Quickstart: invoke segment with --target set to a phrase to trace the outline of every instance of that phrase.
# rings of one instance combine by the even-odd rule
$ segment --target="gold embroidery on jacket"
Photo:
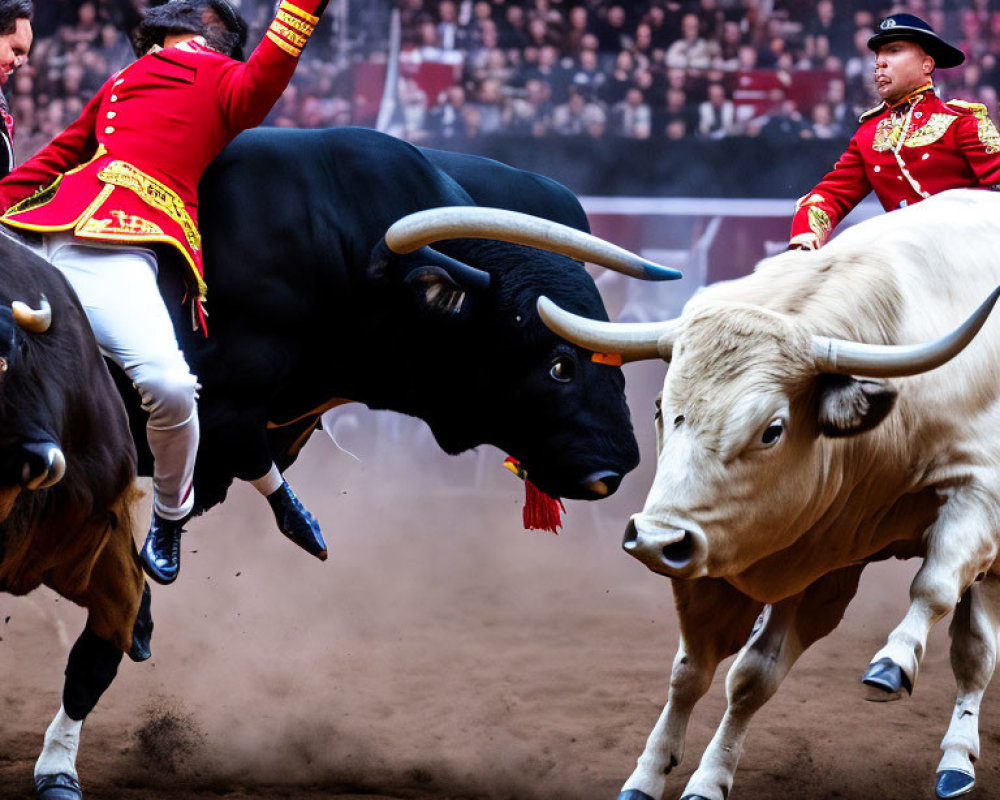
[[[158,225],[137,215],[128,213],[119,209],[115,209],[108,212],[111,218],[99,219],[95,217],[91,217],[79,228],[78,233],[85,236],[95,236],[115,238],[127,238],[157,236],[162,236],[164,232]]]
[[[939,140],[958,116],[940,113],[933,113],[924,125],[915,129],[911,126],[902,144],[907,147],[918,147],[927,145]],[[887,117],[878,124],[874,137],[872,147],[876,152],[882,152],[895,148],[898,144],[902,132],[903,120],[897,120]]]
[[[35,209],[44,205],[51,201],[54,197],[63,178],[60,174],[56,179],[46,186],[40,188],[30,195],[8,208],[4,215],[5,217]]]
[[[98,172],[98,178],[106,183],[130,189],[149,205],[165,214],[182,228],[189,246],[196,251],[200,249],[201,241],[200,234],[183,201],[172,189],[124,161],[113,161]]]
[[[830,219],[827,213],[821,208],[814,205],[810,205],[807,212],[810,229],[816,234],[820,242],[824,242],[831,232],[833,227]]]
[[[986,153],[991,155],[1000,152],[1000,134],[992,120],[985,105],[977,103],[953,99],[947,102],[948,105],[972,111],[977,119],[977,130],[978,136],[985,149]]]
[[[912,133],[904,142],[904,146],[911,147],[925,146],[939,140],[957,118],[958,116],[941,113],[933,113],[924,125]]]

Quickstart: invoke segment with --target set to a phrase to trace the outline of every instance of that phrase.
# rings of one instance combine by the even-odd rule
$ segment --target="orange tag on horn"
[[[592,357],[592,361],[596,363],[604,364],[612,366],[622,366],[623,362],[621,354],[593,352]]]

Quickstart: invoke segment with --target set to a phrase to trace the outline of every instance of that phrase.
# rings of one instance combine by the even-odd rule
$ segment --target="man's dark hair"
[[[209,46],[216,50],[239,60],[243,60],[243,49],[247,39],[247,24],[228,0],[173,0],[150,8],[144,12],[143,19],[132,35],[132,45],[137,58],[145,55],[153,45],[162,45],[166,35],[173,33],[192,33],[204,36]],[[203,15],[205,11],[212,11],[222,26],[207,24]]]
[[[15,32],[18,19],[26,19],[31,20],[33,15],[33,5],[31,0],[0,0],[0,35],[8,35]]]

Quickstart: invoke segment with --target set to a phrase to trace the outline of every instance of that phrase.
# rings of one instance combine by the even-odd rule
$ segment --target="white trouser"
[[[143,409],[148,412],[147,437],[154,460],[154,510],[165,519],[178,520],[190,513],[194,505],[193,472],[199,437],[196,397],[199,387],[177,343],[174,330],[156,281],[157,263],[153,250],[133,245],[103,245],[76,238],[69,231],[44,235],[33,249],[52,264],[67,278],[81,301],[102,353],[124,369],[140,394]]]

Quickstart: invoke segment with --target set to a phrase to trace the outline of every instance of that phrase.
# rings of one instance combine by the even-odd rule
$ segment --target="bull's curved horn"
[[[22,329],[34,333],[45,333],[51,325],[52,316],[51,307],[46,297],[42,295],[39,309],[35,310],[21,301],[15,301],[11,304],[11,308],[14,320]]]
[[[535,247],[599,265],[643,280],[670,280],[682,277],[680,272],[654,263],[602,239],[556,222],[532,215],[501,209],[473,206],[452,206],[424,210],[407,216],[395,222],[386,233],[385,239],[390,249],[399,254],[407,254],[429,244],[446,239],[467,238],[493,239]]]
[[[865,377],[902,377],[926,372],[944,364],[963,350],[977,334],[990,314],[1000,294],[999,286],[964,323],[950,333],[932,342],[910,345],[874,345],[813,335],[813,352],[817,369],[822,372],[855,375]]]
[[[538,312],[544,324],[557,334],[579,346],[595,352],[617,354],[626,362],[659,358],[669,360],[676,334],[677,320],[652,323],[616,323],[592,320],[565,311],[548,298],[542,295],[537,302]]]
[[[26,488],[33,491],[49,488],[57,483],[64,477],[66,469],[66,460],[61,448],[51,444],[47,451],[47,469],[26,484]]]

